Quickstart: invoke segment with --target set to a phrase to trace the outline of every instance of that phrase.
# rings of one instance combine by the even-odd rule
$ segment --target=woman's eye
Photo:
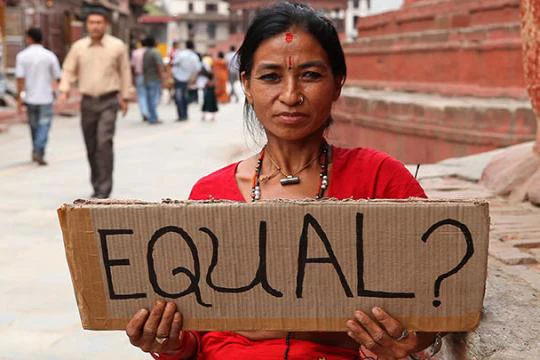
[[[280,79],[278,74],[272,73],[270,74],[261,75],[259,78],[261,80],[269,82],[275,82],[279,80]]]
[[[321,78],[322,76],[321,74],[313,71],[307,71],[309,72],[305,72],[302,76],[303,78],[311,80],[316,80]]]

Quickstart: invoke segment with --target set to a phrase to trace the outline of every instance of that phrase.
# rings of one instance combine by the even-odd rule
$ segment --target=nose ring
[[[297,104],[302,105],[304,103],[304,99],[303,95],[300,95],[299,98],[299,103]]]

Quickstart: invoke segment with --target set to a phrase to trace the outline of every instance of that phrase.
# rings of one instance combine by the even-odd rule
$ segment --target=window
[[[192,2],[189,2],[188,5],[188,12],[193,12],[194,10],[194,6]]]
[[[208,38],[211,40],[215,40],[216,36],[216,24],[214,23],[208,23],[207,26]]]
[[[218,12],[218,8],[217,4],[211,4],[213,3],[208,4],[207,2],[206,7],[206,12],[209,13],[216,13]]]
[[[358,9],[359,7],[360,0],[353,0],[353,7],[354,9]]]

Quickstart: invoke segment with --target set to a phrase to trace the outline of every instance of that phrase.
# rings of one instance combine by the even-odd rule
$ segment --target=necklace
[[[319,189],[315,198],[319,199],[323,198],[329,184],[328,169],[331,156],[331,146],[325,142],[321,146],[321,152],[315,159],[319,158],[321,170],[320,171],[320,182]],[[252,194],[251,194],[253,202],[260,200],[261,194],[260,180],[261,178],[262,166],[265,155],[266,147],[261,150],[255,169],[255,173],[253,177],[252,186]],[[313,159],[308,165],[313,161]]]
[[[290,174],[286,174],[273,158],[269,150],[266,149],[269,158],[273,165],[285,178],[281,179],[280,182],[282,186],[292,185],[300,183],[300,179],[297,175],[299,174],[308,167],[316,160],[320,158],[321,152],[318,154],[305,164],[296,171]],[[324,149],[324,146],[321,151]]]

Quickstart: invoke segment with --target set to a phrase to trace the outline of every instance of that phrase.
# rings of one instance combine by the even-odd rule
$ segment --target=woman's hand
[[[140,309],[131,319],[126,328],[126,332],[130,340],[131,344],[140,348],[145,352],[166,353],[172,354],[180,351],[184,352],[182,348],[183,339],[182,324],[182,317],[181,313],[176,311],[176,304],[171,302],[157,301],[150,313],[147,309]],[[190,336],[189,332],[185,335]]]
[[[355,311],[353,319],[347,321],[348,335],[357,342],[376,355],[379,360],[390,360],[406,358],[409,355],[420,351],[426,348],[433,343],[435,337],[435,333],[409,333],[400,323],[380,308],[375,307],[372,311],[375,321],[362,311]]]

